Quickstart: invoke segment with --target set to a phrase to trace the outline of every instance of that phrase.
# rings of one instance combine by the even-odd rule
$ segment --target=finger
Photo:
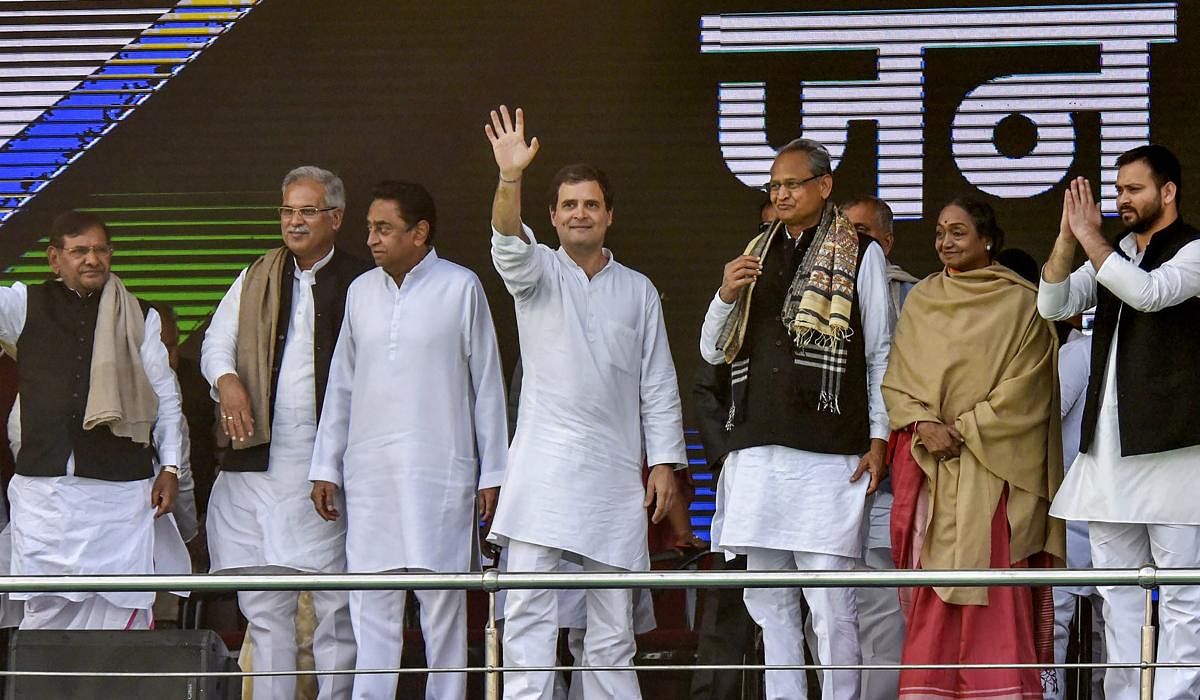
[[[855,471],[850,478],[850,483],[856,483],[868,469],[868,465],[865,459],[861,459]]]
[[[489,496],[485,498],[485,505],[484,520],[489,523],[492,521],[496,510],[496,499]]]
[[[523,135],[524,129],[524,116],[522,108],[519,107],[515,109],[515,129],[518,134]]]
[[[508,109],[505,105],[501,105],[500,107],[502,122],[505,128],[505,131],[510,133],[514,131],[513,123]]]
[[[533,137],[530,142],[529,147],[529,158],[532,159],[537,153],[540,148],[540,144],[537,137]]]
[[[654,515],[653,522],[656,523],[661,522],[668,514],[674,502],[674,489],[663,488],[657,493],[657,503]]]
[[[505,131],[502,125],[498,112],[495,110],[491,110],[490,117],[494,131],[498,138],[504,135]]]
[[[495,134],[491,125],[488,124],[484,126],[485,134],[489,140],[490,143],[494,146],[497,140],[498,140]]]
[[[871,476],[866,494],[867,495],[872,495],[877,491],[881,478],[878,470],[871,470]]]
[[[656,493],[656,486],[654,480],[648,481],[643,505],[644,508],[649,507],[654,501]]]

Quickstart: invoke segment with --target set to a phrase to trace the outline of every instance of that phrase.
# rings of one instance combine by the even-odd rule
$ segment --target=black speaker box
[[[220,636],[210,630],[110,631],[106,630],[20,630],[13,634],[9,647],[8,669],[15,671],[58,671],[143,672],[154,674],[169,672],[238,670]],[[4,698],[8,700],[22,700],[139,698],[202,700],[224,700],[240,697],[240,677],[165,677],[152,675],[144,677],[8,676]]]

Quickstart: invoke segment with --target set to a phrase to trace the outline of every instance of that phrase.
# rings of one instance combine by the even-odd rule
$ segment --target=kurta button
[[[771,373],[774,374],[778,374],[780,368],[774,367],[771,369]]]

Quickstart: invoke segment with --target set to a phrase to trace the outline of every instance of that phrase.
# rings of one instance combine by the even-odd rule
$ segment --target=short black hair
[[[602,192],[606,210],[611,210],[613,205],[613,193],[607,175],[600,169],[587,163],[576,163],[561,168],[555,175],[551,183],[550,198],[550,208],[553,212],[557,207],[559,190],[562,185],[593,181],[597,183]]]
[[[49,235],[49,244],[55,247],[63,248],[65,238],[81,235],[91,228],[100,228],[109,242],[111,242],[111,234],[104,222],[100,217],[90,212],[78,210],[67,210],[56,216],[51,225]]]
[[[1121,154],[1116,161],[1118,169],[1128,164],[1139,161],[1144,161],[1151,171],[1153,179],[1159,188],[1163,187],[1168,181],[1176,184],[1176,199],[1179,201],[1183,183],[1181,164],[1173,152],[1163,146],[1156,144],[1147,144],[1127,151]]]
[[[994,260],[1004,246],[1004,232],[999,225],[994,209],[985,201],[969,196],[960,196],[950,201],[943,207],[956,206],[964,210],[972,220],[978,234],[991,241],[991,248],[989,252],[989,259]]]
[[[372,189],[372,200],[387,200],[395,203],[402,218],[412,227],[423,220],[428,223],[429,231],[426,241],[427,245],[432,245],[435,238],[437,217],[435,204],[429,192],[420,184],[406,181],[388,180],[379,183]]]

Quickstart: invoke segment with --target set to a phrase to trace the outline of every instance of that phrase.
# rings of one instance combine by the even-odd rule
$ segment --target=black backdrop
[[[385,177],[419,180],[432,192],[439,208],[438,254],[475,269],[487,288],[507,369],[517,355],[512,305],[489,262],[487,239],[495,169],[482,127],[489,109],[501,103],[526,108],[528,134],[538,136],[543,147],[526,178],[525,217],[546,243],[556,244],[546,214],[548,178],[565,162],[588,160],[608,171],[616,190],[615,221],[607,242],[618,260],[649,275],[661,292],[682,385],[691,381],[700,321],[727,259],[738,253],[755,225],[760,194],[739,182],[726,167],[716,138],[717,82],[764,79],[769,85],[768,136],[775,146],[797,135],[799,79],[873,77],[870,53],[716,55],[700,53],[699,17],[717,12],[871,9],[1029,4],[994,2],[821,2],[435,3],[266,0],[3,226],[0,256],[7,265],[36,244],[53,212],[86,204],[99,192],[230,192],[269,206],[276,203],[279,178],[294,165],[316,163],[342,174],[350,199],[340,242],[365,258],[365,199],[372,183]],[[950,152],[950,119],[966,91],[997,75],[1052,70],[1096,70],[1099,47],[1084,45],[1057,48],[937,49],[925,54],[924,220],[898,222],[893,260],[918,275],[934,271],[931,219],[947,199],[976,191],[961,177]],[[1151,139],[1174,147],[1187,169],[1200,165],[1200,149],[1191,140],[1196,68],[1191,42],[1197,23],[1197,3],[1180,6],[1176,42],[1152,46]],[[1056,231],[1063,183],[1043,195],[1018,201],[992,198],[1012,245],[1043,259]],[[835,181],[834,198],[875,190],[874,125],[856,123]],[[1077,117],[1080,136],[1071,173],[1098,179],[1098,118],[1085,112]],[[195,352],[198,333],[186,348]]]

